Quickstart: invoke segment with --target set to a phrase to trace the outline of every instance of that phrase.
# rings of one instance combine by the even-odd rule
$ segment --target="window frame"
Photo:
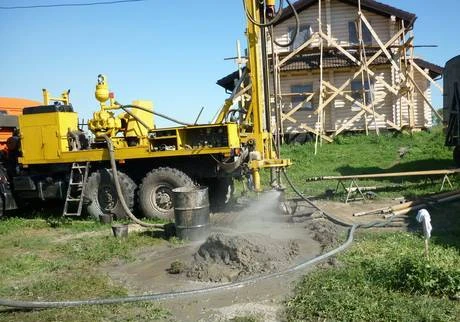
[[[296,40],[295,39],[293,43],[289,48],[291,52],[299,47],[311,37],[310,28],[311,30],[311,24],[307,23],[301,23],[299,27],[299,33]],[[288,29],[288,42],[290,42],[295,31],[296,27],[294,26],[289,26]],[[298,37],[302,35],[303,31],[305,33],[303,38],[301,42],[297,42],[300,41]]]
[[[355,100],[352,104],[351,109],[353,111],[359,111],[363,109],[359,105],[355,103],[358,102],[366,106],[372,103],[375,99],[375,81],[371,80],[369,83],[366,79],[364,82],[364,88],[366,95],[366,100],[367,101],[363,102],[363,92],[362,94],[363,89],[361,80],[355,80],[350,83],[351,97]]]
[[[290,87],[290,92],[291,94],[300,93],[313,93],[314,91],[313,83],[311,82],[312,83],[296,84],[292,84]],[[290,108],[291,110],[297,106],[300,103],[306,99],[308,95],[293,95],[290,99]],[[302,107],[301,107],[295,112],[304,111],[313,111],[314,109],[314,105],[311,99],[309,102],[305,102]]]
[[[349,44],[352,45],[359,45],[358,24],[354,21],[350,21],[348,22]],[[373,37],[368,27],[363,22],[362,27],[363,41],[365,45],[372,45],[373,43]]]

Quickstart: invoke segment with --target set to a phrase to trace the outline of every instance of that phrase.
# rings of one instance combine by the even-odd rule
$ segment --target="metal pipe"
[[[354,213],[353,216],[357,217],[362,216],[374,214],[390,213],[423,203],[425,203],[429,200],[433,200],[435,201],[455,195],[460,194],[460,190],[453,191],[432,195],[423,197],[423,199],[412,201],[407,202],[392,206],[389,206],[372,210]]]
[[[412,211],[418,210],[429,206],[430,205],[447,202],[455,200],[460,199],[460,194],[450,196],[446,197],[433,201],[425,203],[418,204],[408,207],[394,211],[391,213],[396,216],[403,215],[404,215]]]
[[[130,104],[126,105],[122,105],[118,103],[115,104],[118,104],[120,108],[132,108],[141,110],[152,114],[168,120],[181,125],[190,126],[191,124],[180,121],[161,113],[154,111],[148,109],[140,106]]]

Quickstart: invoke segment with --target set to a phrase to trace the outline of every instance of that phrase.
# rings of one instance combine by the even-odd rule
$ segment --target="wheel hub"
[[[161,187],[156,190],[155,195],[155,202],[158,207],[164,210],[169,210],[173,208],[173,202],[172,191],[170,188],[166,187]]]
[[[106,212],[110,212],[116,205],[117,201],[117,197],[115,193],[111,187],[109,186],[103,186],[99,191],[98,195],[98,199],[101,209]]]

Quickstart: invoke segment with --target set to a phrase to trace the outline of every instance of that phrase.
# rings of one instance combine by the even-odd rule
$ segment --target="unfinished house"
[[[432,127],[434,117],[440,117],[431,101],[432,84],[438,90],[443,90],[435,81],[442,73],[442,68],[416,57],[414,51],[414,26],[416,15],[375,1],[367,0],[300,0],[294,3],[300,20],[297,24],[293,11],[288,6],[267,36],[271,77],[271,103],[280,110],[280,129],[288,141],[300,133],[308,133],[327,141],[332,141],[333,137],[346,131],[378,132],[384,130],[420,129]],[[219,85],[231,91],[237,72],[218,81]]]

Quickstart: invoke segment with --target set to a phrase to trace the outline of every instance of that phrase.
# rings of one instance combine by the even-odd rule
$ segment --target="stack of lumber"
[[[460,190],[452,191],[428,196],[419,200],[411,201],[392,206],[377,209],[369,211],[359,212],[353,214],[353,216],[378,215],[382,215],[386,218],[393,216],[405,215],[412,211],[416,211],[420,209],[425,208],[431,205],[455,200],[460,199]]]

